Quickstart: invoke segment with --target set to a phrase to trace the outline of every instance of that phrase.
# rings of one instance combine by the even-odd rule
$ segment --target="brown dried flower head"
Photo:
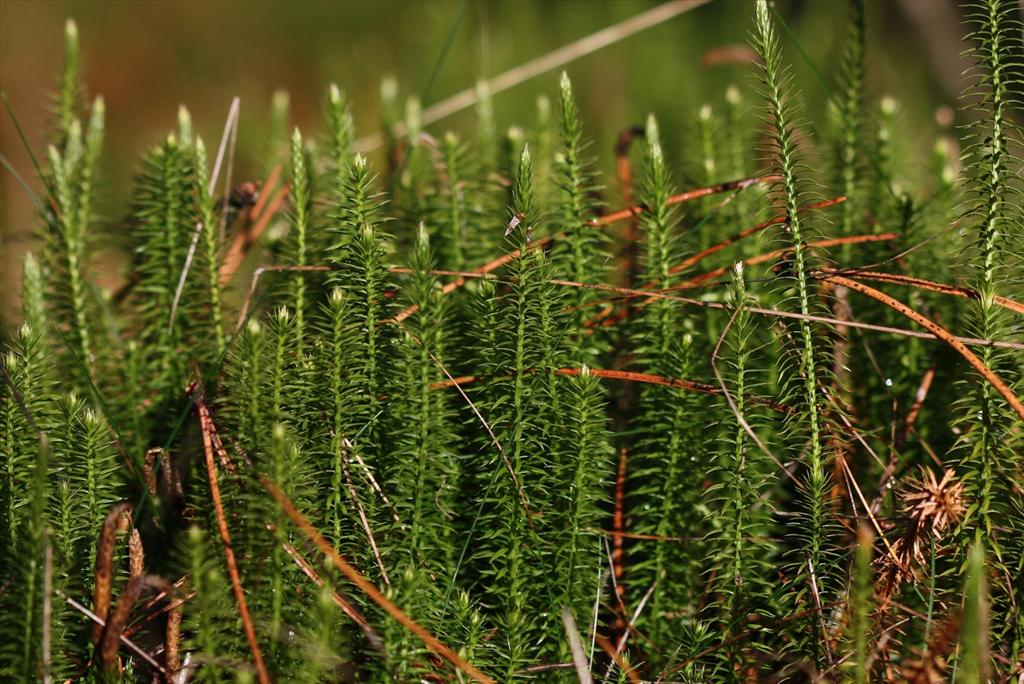
[[[955,480],[955,473],[947,468],[939,481],[930,469],[922,469],[921,479],[908,481],[900,496],[903,514],[900,536],[892,544],[894,559],[890,556],[884,556],[879,559],[882,583],[886,590],[882,594],[894,592],[902,582],[917,580],[917,568],[924,563],[929,540],[940,541],[946,531],[958,524],[965,513],[963,484]]]
[[[932,471],[922,468],[922,478],[918,480],[911,480],[902,496],[905,513],[920,533],[926,530],[939,539],[949,527],[957,525],[965,512],[963,497],[963,483],[956,481],[954,472],[950,469],[946,469],[941,480],[937,481]]]

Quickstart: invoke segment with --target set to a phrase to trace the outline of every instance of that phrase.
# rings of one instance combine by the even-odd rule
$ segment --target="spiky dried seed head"
[[[909,480],[900,494],[902,506],[902,532],[892,545],[893,555],[882,556],[879,560],[881,567],[880,576],[883,593],[893,593],[903,581],[917,581],[917,569],[926,562],[926,550],[932,542],[940,542],[945,532],[959,523],[965,512],[963,484],[955,480],[955,473],[950,469],[945,470],[941,479],[937,480],[932,470],[922,468],[921,480]]]
[[[964,515],[965,511],[963,492],[964,488],[963,483],[955,480],[955,473],[950,469],[946,469],[941,479],[937,481],[933,472],[928,469],[922,469],[922,479],[909,481],[906,489],[901,496],[906,514],[920,531],[926,529],[938,538],[950,527],[956,525]]]

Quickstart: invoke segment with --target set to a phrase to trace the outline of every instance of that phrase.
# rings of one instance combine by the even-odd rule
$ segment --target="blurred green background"
[[[659,4],[640,0],[513,1],[275,2],[248,1],[40,2],[0,1],[0,80],[37,154],[44,151],[49,107],[60,62],[64,19],[73,16],[79,25],[89,95],[102,94],[107,102],[107,144],[101,164],[104,201],[97,208],[99,229],[124,217],[131,179],[141,152],[174,126],[179,102],[189,106],[199,132],[215,146],[232,96],[241,96],[242,108],[236,179],[258,178],[265,166],[260,160],[273,91],[285,88],[291,95],[291,122],[310,134],[319,131],[325,85],[334,80],[349,94],[359,135],[379,130],[380,80],[394,75],[403,96],[418,95],[425,105]],[[697,112],[704,103],[719,104],[727,85],[737,84],[749,105],[755,95],[749,62],[714,63],[722,48],[744,47],[752,24],[753,1],[716,0],[567,65],[601,168],[611,170],[611,149],[617,133],[652,112],[659,116],[667,149],[679,170],[678,185],[699,184],[685,173],[687,154],[693,154]],[[868,98],[875,104],[884,93],[896,96],[900,104],[898,121],[910,134],[905,143],[927,150],[939,128],[935,114],[955,102],[962,85],[961,8],[951,0],[896,0],[868,3]],[[803,92],[807,118],[822,125],[828,93],[841,58],[847,7],[843,1],[802,2],[783,0],[776,7],[793,34],[783,34],[783,47]],[[37,223],[28,197],[6,170],[0,181],[0,284],[5,324],[15,321],[21,255],[30,247]],[[533,122],[538,95],[556,96],[557,70],[495,96],[498,126]],[[37,188],[29,159],[6,113],[0,124],[0,151]],[[103,287],[118,283],[121,258],[108,238],[99,248],[94,272]],[[436,135],[448,129],[472,131],[471,109],[427,128]]]

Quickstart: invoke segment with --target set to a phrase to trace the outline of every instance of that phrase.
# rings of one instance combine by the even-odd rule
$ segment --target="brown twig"
[[[918,387],[913,404],[911,406],[904,421],[904,425],[900,437],[897,438],[896,447],[898,450],[906,442],[907,436],[914,426],[929,392],[936,373],[936,367],[933,363],[924,373]]]
[[[778,176],[764,176],[723,183],[708,187],[695,189],[675,195],[667,200],[670,205],[690,201],[713,194],[746,188],[758,183],[777,181]],[[585,225],[592,227],[604,226],[633,216],[643,211],[643,207],[633,206],[588,221]],[[517,249],[496,258],[472,271],[473,276],[480,276],[491,272],[512,261],[520,256],[520,250]],[[564,237],[564,232],[555,235],[537,239],[530,244],[529,249],[539,248],[554,240]],[[444,286],[441,291],[446,295],[466,284],[467,279],[463,277]],[[395,316],[395,322],[401,322],[417,311],[417,307],[413,305],[405,309]]]
[[[768,175],[725,182],[710,186],[687,191],[669,197],[666,201],[667,207],[691,201],[715,194],[737,190],[741,190],[754,185],[775,182],[782,179],[780,175]],[[648,208],[638,205],[634,205],[602,216],[587,222],[588,226],[597,227],[607,225],[643,213]]]
[[[644,136],[645,130],[643,126],[633,125],[620,132],[615,147],[615,163],[616,173],[619,183],[622,200],[627,206],[633,205],[633,170],[629,154],[632,143],[638,138]],[[625,275],[627,285],[631,287],[635,285],[638,272],[639,238],[637,227],[637,214],[631,214],[626,224],[623,234],[624,243],[621,255],[623,261],[622,270]]]
[[[213,451],[212,436],[216,431],[208,409],[196,385],[190,389],[195,400],[200,421],[206,467],[212,501],[234,595],[248,644],[253,657],[260,684],[270,684],[271,681],[263,660],[252,619],[250,614],[237,565],[225,516],[218,481],[218,473]]]
[[[853,269],[817,268],[817,273],[845,276],[859,280],[869,280],[903,285],[953,296],[975,300],[981,300],[981,294],[974,289],[945,284],[914,277],[903,275]],[[995,295],[993,300],[997,305],[1019,314],[1024,314],[1024,304],[1003,296]]]
[[[748,311],[761,315],[812,321],[836,325],[841,324],[851,327],[909,337],[933,340],[937,338],[934,334],[899,328],[853,321],[840,321],[834,318],[760,307],[747,307]],[[653,292],[649,290],[638,290],[594,283],[583,283],[559,280],[549,280],[551,284],[574,287],[584,287],[613,292],[632,297],[641,296],[665,299],[704,308],[719,309],[729,309],[726,304],[667,294],[666,292]],[[965,345],[980,346],[1024,350],[1024,344],[958,336],[953,337]],[[685,285],[670,288],[670,291],[685,289]],[[729,269],[723,268],[720,273],[724,273]]]
[[[517,249],[500,256],[473,270],[469,277],[478,277],[488,274],[514,260],[520,256],[521,251]],[[467,281],[467,277],[461,277],[456,280],[442,287],[442,293],[446,295],[464,285]],[[418,305],[411,305],[396,315],[393,320],[399,324],[418,310]],[[561,234],[551,237],[542,237],[531,242],[527,249],[535,249],[540,248],[552,241],[556,237],[560,237],[565,234]]]
[[[380,636],[376,631],[355,607],[354,605],[332,589],[327,589],[332,600],[340,609],[362,629],[372,647],[383,653],[383,642]],[[283,543],[284,549],[303,572],[318,587],[322,589],[326,587],[325,581],[297,550],[291,544]]]
[[[494,684],[494,681],[462,658],[453,650],[438,640],[386,597],[370,582],[341,556],[304,516],[297,510],[291,501],[274,482],[265,476],[260,476],[260,480],[266,490],[275,500],[284,512],[293,522],[343,574],[375,603],[403,626],[422,640],[428,648],[444,658],[476,681],[488,684]]]
[[[831,282],[844,285],[884,304],[930,331],[933,336],[945,342],[961,355],[1007,402],[1020,418],[1024,419],[1024,405],[1012,390],[958,338],[940,326],[905,304],[877,290],[857,281],[840,276],[833,275],[823,278]]]
[[[694,536],[690,537],[663,535],[633,533],[595,528],[585,528],[591,532],[595,532],[599,534],[613,539],[617,537],[627,539],[664,542],[668,543],[691,542],[695,542],[705,540],[707,536]]]
[[[670,274],[675,274],[724,249],[736,243],[745,238],[758,233],[774,225],[785,223],[787,216],[779,215],[743,230],[738,233],[687,258],[670,269]],[[846,202],[848,198],[844,196],[836,197],[836,198],[813,203],[798,208],[797,212],[803,212],[828,208]]]
[[[670,269],[670,275],[676,274],[698,263],[704,259],[748,237],[785,221],[785,216],[778,216],[745,229],[733,236],[687,258]],[[633,307],[649,304],[654,298],[648,297],[638,305],[630,304],[634,297],[628,297],[626,307],[617,312],[611,307],[601,314],[587,321],[586,326],[615,324],[631,316]],[[685,282],[679,289],[690,289],[682,287],[692,283],[696,287],[727,272],[727,268],[720,268]],[[846,201],[845,196],[807,205],[798,209],[799,212],[827,208]],[[761,255],[753,258],[749,263],[759,263],[785,252],[787,250],[778,250],[767,255]],[[652,289],[656,285],[653,281],[640,286],[640,289]],[[610,300],[601,300],[590,304],[605,304]]]
[[[255,204],[251,207],[249,216],[251,221],[255,221],[261,216],[264,209],[267,205],[271,193],[276,186],[281,174],[281,165],[277,164],[271,170],[265,183],[260,188],[260,192]]]
[[[720,389],[710,384],[650,374],[628,371],[597,369],[587,369],[591,374],[597,377],[627,381],[661,385],[683,389],[688,391],[717,396],[721,394]],[[792,413],[793,410],[789,407],[764,397],[750,397],[751,401],[781,413]],[[563,368],[554,370],[556,374],[571,376],[579,375],[581,369],[575,368]]]
[[[285,200],[290,189],[290,184],[285,184],[276,194],[263,211],[250,230],[237,232],[225,256],[219,272],[220,281],[221,285],[226,285],[241,266],[250,247],[258,240]],[[271,192],[270,188],[265,188],[261,195],[261,199]]]
[[[641,244],[638,215],[634,214],[626,220],[621,234],[622,242],[619,251],[619,282],[629,287],[634,287],[638,284],[641,270]],[[615,146],[615,166],[620,188],[621,200],[627,206],[634,205],[633,180],[633,168],[630,151],[633,142],[645,135],[644,126],[636,125],[621,131]],[[618,426],[623,426],[628,419],[629,407],[634,406],[638,399],[639,388],[633,385],[627,385],[615,400],[613,417]],[[628,361],[630,354],[630,340],[625,329],[618,329],[613,336],[610,358],[616,366]],[[625,299],[623,316],[629,317],[633,314],[634,299]],[[603,317],[616,315],[616,306],[610,305],[597,315]]]
[[[824,239],[806,244],[805,248],[824,249],[837,246],[889,241],[899,238],[900,234],[895,232],[877,234],[870,234]],[[691,289],[723,275],[729,271],[730,266],[718,268],[695,277],[670,289]],[[756,265],[767,262],[791,252],[791,248],[782,248],[743,260],[744,266]]]

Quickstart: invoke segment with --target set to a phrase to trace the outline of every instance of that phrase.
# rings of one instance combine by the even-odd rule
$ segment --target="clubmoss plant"
[[[240,135],[230,183],[183,106],[173,130],[145,153],[125,211],[104,202],[103,99],[86,109],[77,31],[70,22],[36,205],[41,241],[23,263],[22,318],[0,356],[0,674],[3,681],[395,682],[432,681],[716,681],[873,680],[887,673],[982,682],[1004,674],[1024,653],[1024,502],[1022,482],[1021,208],[1019,25],[1008,0],[983,0],[972,9],[977,82],[963,141],[943,109],[937,148],[910,92],[873,104],[874,12],[855,0],[831,60],[840,73],[820,76],[831,125],[803,121],[796,83],[781,54],[800,37],[765,0],[751,4],[762,120],[750,116],[751,93],[737,85],[699,93],[697,125],[664,131],[652,115],[629,158],[619,149],[611,182],[587,140],[592,125],[566,74],[544,83],[541,99],[492,98],[485,81],[475,89],[476,120],[443,122],[387,79],[381,89],[385,132],[356,139],[348,99],[337,85],[327,87],[322,130],[291,129],[285,99],[275,95],[265,136]],[[252,173],[268,179],[243,213],[229,184]],[[588,92],[608,122],[631,110],[629,101]],[[635,163],[637,183],[626,207],[604,185],[624,187]],[[688,118],[665,100],[661,123]],[[95,208],[126,221],[98,222]],[[928,165],[910,155],[935,150]]]
[[[731,324],[726,333],[721,370],[729,379],[726,386],[731,395],[734,414],[727,417],[714,477],[716,484],[705,492],[712,516],[707,565],[718,569],[710,580],[718,605],[719,632],[725,645],[721,654],[723,676],[742,680],[743,664],[750,661],[754,650],[765,645],[765,635],[754,634],[744,639],[734,639],[747,629],[748,615],[767,610],[771,593],[771,557],[772,507],[761,502],[774,477],[766,456],[748,433],[749,428],[763,433],[766,421],[750,398],[764,385],[758,378],[755,362],[759,349],[757,328],[749,311],[752,299],[747,290],[742,263],[733,268],[730,292]]]
[[[790,418],[791,440],[803,465],[800,496],[802,521],[801,528],[793,531],[801,541],[796,563],[798,581],[793,587],[808,607],[829,601],[835,558],[827,511],[829,443],[826,413],[838,407],[829,407],[823,390],[829,379],[818,335],[807,318],[797,320],[793,342],[795,368],[786,383],[795,385],[792,396],[798,412]],[[799,209],[805,203],[804,172],[796,144],[797,126],[790,73],[783,63],[780,45],[766,0],[757,0],[753,44],[762,61],[760,80],[767,118],[771,128],[769,153],[771,163],[781,177],[775,188],[777,206],[785,217],[783,232],[790,255],[779,276],[784,287],[791,289],[795,308],[803,318],[819,308],[811,274],[817,262],[807,243],[810,231]],[[818,615],[809,621],[819,638],[823,626],[820,609],[816,608]]]
[[[648,592],[652,592],[643,624],[655,640],[670,639],[689,611],[673,607],[690,605],[699,581],[700,542],[691,535],[701,517],[697,507],[700,492],[699,471],[695,465],[705,457],[690,417],[699,410],[700,402],[693,394],[657,385],[645,385],[641,390],[637,446],[631,455],[633,484],[630,488],[630,507],[636,517],[631,532],[647,537],[637,545],[637,559],[630,569],[629,590],[632,602],[639,601]],[[679,255],[678,215],[667,203],[673,192],[656,120],[651,115],[647,122],[644,173],[638,197],[649,210],[640,215],[644,242],[643,279],[661,291],[672,286],[671,269]],[[663,298],[643,306],[633,330],[634,364],[639,371],[665,377],[690,377],[693,370],[693,337],[686,330],[681,310]]]
[[[554,257],[555,268],[569,280],[585,284],[601,282],[607,256],[604,248],[606,239],[601,230],[587,224],[599,209],[594,200],[595,181],[592,161],[587,155],[589,145],[584,138],[583,127],[568,75],[563,72],[560,81],[561,147],[555,159],[554,170],[559,191],[557,215],[568,237],[560,249],[557,245]],[[580,334],[586,319],[593,314],[588,305],[600,296],[593,289],[579,288],[569,293],[567,304],[574,308],[573,333],[567,343],[574,360],[584,364],[595,363],[603,349],[597,336]]]

